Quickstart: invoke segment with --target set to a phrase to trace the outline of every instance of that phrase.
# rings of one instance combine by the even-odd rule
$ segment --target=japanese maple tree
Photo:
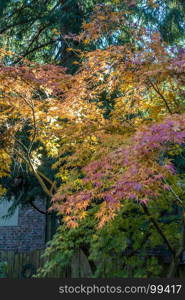
[[[68,38],[78,40],[84,44],[84,52],[69,47],[68,51],[76,51],[79,60],[73,64],[79,64],[78,71],[71,76],[64,67],[48,64],[40,65],[24,59],[21,65],[10,66],[11,58],[14,54],[1,49],[0,82],[1,97],[0,101],[1,111],[0,122],[1,134],[0,157],[0,174],[2,178],[10,174],[12,165],[15,161],[26,165],[30,172],[36,177],[44,192],[51,200],[51,210],[57,211],[66,225],[74,230],[90,216],[94,207],[93,216],[97,227],[101,230],[120,216],[120,212],[130,211],[130,206],[136,205],[145,218],[150,221],[160,238],[159,244],[164,243],[172,257],[169,276],[173,276],[179,264],[181,255],[185,249],[184,234],[184,209],[183,174],[179,174],[174,162],[174,156],[183,155],[185,134],[184,92],[185,52],[183,48],[171,47],[162,41],[159,33],[139,24],[139,19],[133,20],[131,13],[136,1],[124,1],[128,11],[124,12],[107,3],[96,7],[88,23],[84,23],[82,32],[79,36],[69,35]],[[166,198],[164,201],[167,208],[176,205],[183,211],[179,219],[179,229],[183,232],[179,238],[180,246],[169,237],[167,228],[160,224],[160,214],[152,213],[156,206],[164,208],[162,202],[165,195],[169,195],[169,203]],[[48,156],[56,160],[52,168],[56,170],[56,177],[54,181],[39,171],[38,166],[42,158],[44,148]],[[121,44],[116,42],[120,33],[129,29],[129,37]],[[107,35],[111,36],[116,43],[105,43]],[[21,135],[26,129],[28,138],[25,143]],[[157,5],[156,1],[147,1],[148,5],[153,7]],[[101,45],[94,50],[89,45],[94,43]],[[138,226],[143,227],[143,220]],[[1,193],[5,192],[2,187]]]

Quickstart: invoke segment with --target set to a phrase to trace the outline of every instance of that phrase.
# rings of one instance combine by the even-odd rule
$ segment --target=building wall
[[[30,251],[38,249],[43,249],[45,246],[45,236],[46,220],[46,216],[40,213],[33,208],[29,205],[22,208],[19,208],[18,213],[18,221],[17,226],[0,226],[0,250],[4,250],[8,251],[9,250],[21,252],[26,251]],[[39,208],[45,210],[45,206],[42,201],[38,200],[34,202]]]

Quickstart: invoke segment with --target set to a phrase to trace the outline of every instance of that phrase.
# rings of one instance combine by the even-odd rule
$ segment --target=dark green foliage
[[[19,1],[9,0],[0,2],[0,12],[1,10],[0,20],[1,46],[13,51],[19,56],[12,62],[17,63],[21,61],[21,56],[36,61],[44,63],[58,63],[67,66],[73,73],[76,67],[72,64],[77,58],[74,52],[67,52],[66,48],[72,47],[77,49],[83,47],[76,41],[65,37],[70,34],[79,34],[81,30],[82,22],[88,20],[94,6],[99,1],[93,0],[65,0],[61,1],[53,0],[34,0],[30,1],[24,0]],[[148,27],[149,30],[159,30],[164,40],[170,44],[183,39],[185,26],[184,19],[185,7],[183,1],[169,1],[159,1],[159,6],[155,8],[145,5],[143,1],[139,1],[137,6],[130,8],[132,12],[131,18],[140,19],[141,24]],[[96,46],[100,47],[116,43],[121,44],[130,39],[129,32],[129,28],[123,27],[119,33],[106,36],[104,40],[99,41]],[[124,2],[117,6],[115,4],[115,10],[123,10],[124,15],[125,6]],[[111,1],[101,1],[104,3]],[[90,45],[94,48],[96,45]]]
[[[140,13],[142,17],[145,24],[149,26],[150,30],[155,30],[159,31],[163,40],[169,44],[177,43],[178,42],[183,41],[185,30],[185,5],[184,1],[178,0],[180,1],[172,0],[166,0],[164,1],[158,1],[158,6],[156,7],[142,7],[141,5],[140,12]]]
[[[7,6],[8,4],[11,0],[2,0],[4,1],[0,1],[0,18],[1,16],[3,13],[3,12]]]
[[[66,227],[64,224],[58,228],[58,230],[52,241],[49,243],[44,255],[47,259],[47,262],[36,276],[41,277],[45,277],[58,264],[62,268],[69,265],[75,252],[80,248],[86,253],[93,270],[93,277],[99,278],[132,277],[137,277],[145,278],[167,276],[168,270],[164,265],[164,259],[168,257],[169,263],[171,255],[160,236],[148,217],[144,213],[138,203],[128,202],[123,207],[119,214],[115,219],[100,230],[97,230],[97,219],[94,218],[94,213],[98,210],[96,205],[90,210],[88,218],[81,222],[80,226],[74,229]],[[151,214],[158,222],[161,228],[174,248],[178,247],[180,231],[180,226],[181,213],[174,215],[174,208],[170,206],[169,202],[172,197],[169,192],[162,196],[158,204],[153,203],[148,207]]]
[[[25,0],[17,1],[8,1],[6,6],[3,0],[2,14],[0,17],[0,33],[2,34],[1,45],[2,47],[6,46],[10,50],[15,52],[18,56],[12,63],[16,63],[20,62],[22,57],[42,63],[60,63],[70,68],[73,60],[70,54],[66,50],[66,48],[73,46],[74,48],[79,47],[78,42],[64,37],[69,34],[77,34],[80,32],[83,19],[88,12],[89,6],[92,6],[92,1],[65,0],[61,1],[55,0],[35,0],[29,1]],[[71,54],[74,58],[74,53]]]

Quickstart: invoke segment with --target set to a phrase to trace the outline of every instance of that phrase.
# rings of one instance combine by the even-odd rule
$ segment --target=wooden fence
[[[7,278],[22,278],[29,277],[30,273],[35,271],[42,266],[46,262],[46,258],[42,258],[41,256],[45,250],[37,250],[30,252],[24,252],[4,251],[0,251],[0,261],[7,261]],[[52,272],[47,275],[48,278],[87,278],[92,276],[91,269],[86,256],[80,249],[74,256],[70,265],[62,269],[59,264]]]
[[[8,266],[7,273],[7,278],[16,278],[20,279],[25,277],[29,277],[30,273],[28,268],[26,272],[25,266],[30,266],[34,267],[34,271],[43,266],[47,259],[40,256],[43,254],[44,250],[35,250],[37,251],[19,253],[11,251],[0,251],[0,261],[6,261]],[[79,249],[73,257],[70,265],[63,268],[59,265],[54,269],[46,276],[49,278],[89,278],[93,276],[92,271],[87,258],[83,251]],[[185,264],[181,264],[179,270],[178,277],[185,278]],[[169,264],[163,264],[164,270],[163,269],[164,274],[163,277],[165,277],[169,267]],[[117,269],[120,269],[119,261],[113,266]],[[132,274],[129,276],[132,277]]]

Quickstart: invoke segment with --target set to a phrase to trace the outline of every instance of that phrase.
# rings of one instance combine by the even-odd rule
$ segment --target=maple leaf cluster
[[[88,24],[84,24],[84,29],[78,40],[83,40],[85,45],[95,40],[105,37],[105,33],[113,34],[124,24],[127,28],[132,21],[130,32],[133,39],[122,45],[114,45],[90,51],[78,51],[81,62],[77,73],[70,75],[64,67],[50,65],[40,65],[24,60],[20,66],[11,66],[4,63],[5,57],[11,54],[4,50],[0,52],[1,63],[0,68],[0,105],[1,109],[0,122],[1,143],[0,148],[0,177],[7,176],[10,171],[12,162],[16,160],[27,164],[40,183],[43,189],[52,200],[52,208],[64,215],[64,219],[68,225],[73,227],[77,226],[78,221],[86,217],[89,207],[97,201],[100,208],[96,216],[99,220],[100,227],[114,217],[127,200],[146,204],[160,196],[163,191],[171,189],[165,181],[176,175],[173,163],[167,157],[167,153],[177,147],[179,152],[183,148],[185,135],[184,96],[185,49],[170,49],[162,42],[158,33],[148,33],[147,28],[137,27],[130,18],[130,13],[123,15],[109,5],[104,7],[98,6]],[[62,183],[58,187],[37,170],[38,159],[41,155],[36,145],[37,141],[44,146],[49,157],[53,157],[57,160],[53,167]],[[25,145],[20,137],[26,126],[29,126],[29,143]],[[44,180],[51,184],[50,190]],[[132,1],[131,10],[136,1]],[[153,6],[154,1],[149,1]]]
[[[151,200],[157,199],[164,190],[170,190],[170,186],[165,181],[169,179],[176,173],[173,163],[168,158],[164,158],[165,154],[175,145],[183,146],[185,137],[185,120],[184,115],[175,115],[172,117],[166,117],[161,123],[156,123],[151,126],[146,125],[139,128],[134,135],[127,139],[127,143],[107,155],[104,155],[98,160],[90,162],[83,170],[85,175],[83,179],[83,189],[78,192],[70,194],[56,195],[53,199],[54,203],[54,207],[58,209],[61,213],[68,216],[65,220],[70,222],[78,219],[86,208],[90,205],[93,200],[99,198],[102,202],[97,216],[100,220],[100,226],[115,215],[116,210],[119,210],[126,200],[132,200],[147,204]]]

